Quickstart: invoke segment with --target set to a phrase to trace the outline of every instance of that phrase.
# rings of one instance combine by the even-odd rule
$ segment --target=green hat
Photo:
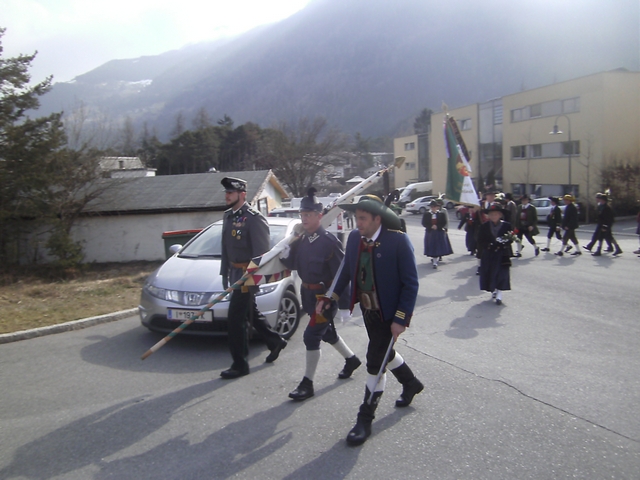
[[[358,209],[366,211],[375,215],[381,215],[382,223],[387,229],[400,230],[401,228],[401,222],[399,217],[388,207],[384,204],[380,198],[374,195],[368,194],[361,197],[358,203],[346,204],[337,205],[344,210],[354,212]]]

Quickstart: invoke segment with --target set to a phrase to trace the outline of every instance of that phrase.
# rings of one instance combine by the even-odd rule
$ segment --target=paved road
[[[363,395],[364,371],[360,368],[350,380],[335,379],[343,360],[326,345],[316,379],[316,397],[299,404],[288,401],[287,393],[297,385],[304,371],[304,351],[300,329],[274,365],[263,364],[267,351],[262,343],[254,341],[251,355],[252,375],[231,382],[217,377],[230,363],[224,340],[178,337],[143,362],[139,357],[160,338],[142,328],[134,317],[77,331],[0,345],[0,478],[41,479],[183,479],[228,478],[352,479],[371,478],[471,479],[640,478],[640,352],[638,282],[639,258],[626,252],[621,258],[533,256],[530,246],[512,268],[513,290],[505,294],[504,305],[497,306],[477,286],[474,258],[464,254],[464,234],[454,229],[449,233],[456,253],[434,271],[421,253],[422,230],[417,216],[407,218],[421,277],[420,293],[412,327],[403,335],[398,348],[428,387],[407,410],[392,407],[401,387],[391,378],[374,423],[374,434],[364,446],[350,449],[344,441]],[[362,356],[366,337],[360,316],[338,327],[348,344]],[[637,249],[637,236],[619,236],[624,251]]]

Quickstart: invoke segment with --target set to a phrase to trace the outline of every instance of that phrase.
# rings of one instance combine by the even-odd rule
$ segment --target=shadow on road
[[[181,374],[225,369],[230,366],[231,360],[226,337],[207,337],[178,335],[160,349],[143,361],[140,356],[165,336],[151,332],[141,326],[111,337],[100,335],[88,335],[86,338],[95,342],[81,349],[81,359],[90,363],[116,369],[131,371],[153,372]],[[255,339],[250,342],[249,362],[254,363],[259,362],[256,357],[266,356],[269,352],[263,341]]]
[[[475,337],[480,333],[477,331],[481,329],[502,327],[504,325],[497,321],[501,314],[505,305],[499,306],[492,301],[487,300],[472,306],[463,317],[456,318],[451,322],[450,327],[445,333],[446,336],[458,339],[470,339]]]
[[[167,424],[175,412],[196,399],[210,395],[226,383],[221,380],[204,382],[158,397],[142,397],[119,403],[74,421],[56,430],[19,448],[12,462],[5,468],[0,471],[0,478],[13,478],[46,479],[61,476],[89,465],[103,463],[103,459],[135,444]],[[146,478],[132,475],[127,478]],[[160,461],[162,456],[154,458]]]

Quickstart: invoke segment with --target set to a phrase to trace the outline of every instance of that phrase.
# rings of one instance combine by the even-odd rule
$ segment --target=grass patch
[[[80,271],[73,272],[72,278],[64,279],[51,278],[50,272],[45,269],[31,270],[23,268],[0,273],[0,333],[6,333],[46,326],[138,307],[141,289],[147,276],[162,264],[162,262],[133,262],[124,264],[88,264]]]

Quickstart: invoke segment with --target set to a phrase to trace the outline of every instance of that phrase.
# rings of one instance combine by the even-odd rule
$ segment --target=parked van
[[[406,204],[419,197],[431,194],[433,187],[433,181],[428,181],[426,182],[419,182],[410,184],[406,186],[402,192],[400,197],[397,202],[402,207],[406,206]]]

